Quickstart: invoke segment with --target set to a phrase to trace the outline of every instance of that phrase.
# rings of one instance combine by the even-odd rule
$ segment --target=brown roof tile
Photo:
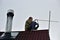
[[[15,40],[50,40],[49,35],[49,31],[47,30],[41,30],[37,31],[23,31],[18,34]]]

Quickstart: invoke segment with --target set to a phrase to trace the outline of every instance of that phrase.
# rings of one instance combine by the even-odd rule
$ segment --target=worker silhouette
[[[29,17],[25,24],[25,31],[31,30],[30,24],[32,23],[33,18],[31,17]]]
[[[33,21],[33,18],[31,17],[29,17],[25,24],[25,31],[27,31],[38,30],[36,29],[40,26],[39,25],[37,22]]]

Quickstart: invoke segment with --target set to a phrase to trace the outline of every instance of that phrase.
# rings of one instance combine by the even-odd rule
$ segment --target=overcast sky
[[[14,31],[20,31],[24,30],[24,26],[26,19],[28,19],[29,16],[31,16],[35,19],[45,20],[46,18],[48,21],[49,17],[49,9],[51,12],[51,20],[53,20],[60,21],[60,0],[0,0],[0,31],[5,31],[6,24],[7,14],[6,16],[7,12],[8,9],[13,9],[14,11],[14,15],[12,29]],[[60,40],[59,36],[60,38],[60,30],[59,32],[60,28],[60,22],[56,23],[55,22],[51,22],[50,32],[51,40]],[[44,29],[48,29],[48,22],[43,22],[39,21],[40,27],[39,26],[38,30]]]

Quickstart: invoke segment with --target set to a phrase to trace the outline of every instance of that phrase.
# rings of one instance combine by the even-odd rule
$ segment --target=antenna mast
[[[48,28],[50,31],[50,27],[51,15],[51,11],[49,11],[49,19]]]

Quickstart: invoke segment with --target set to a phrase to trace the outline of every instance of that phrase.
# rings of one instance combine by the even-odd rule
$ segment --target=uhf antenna
[[[48,30],[50,30],[50,26],[51,22],[60,22],[58,21],[51,20],[51,11],[49,11],[49,20],[45,20],[35,19],[37,22],[40,21],[48,22]]]

